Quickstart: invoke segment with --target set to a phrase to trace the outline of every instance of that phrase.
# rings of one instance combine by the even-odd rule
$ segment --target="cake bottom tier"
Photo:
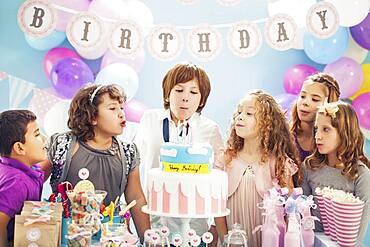
[[[170,173],[163,171],[159,168],[150,169],[147,175],[147,199],[148,205],[145,209],[148,213],[166,216],[197,218],[227,215],[226,204],[228,188],[228,181],[227,174],[223,171],[212,169],[210,174],[205,174]]]

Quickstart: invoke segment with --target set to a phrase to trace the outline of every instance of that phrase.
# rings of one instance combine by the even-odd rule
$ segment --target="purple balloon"
[[[83,61],[73,58],[66,58],[61,60],[54,65],[50,74],[51,81],[53,86],[60,96],[67,98],[72,98],[75,94],[81,87],[89,82],[94,82],[94,76],[90,69]]]
[[[364,93],[355,98],[352,102],[352,106],[353,106],[357,114],[361,127],[366,128],[364,129],[370,130],[370,92],[366,93]]]
[[[370,50],[370,12],[369,12],[366,18],[360,23],[352,27],[350,27],[350,31],[353,38],[359,45],[368,50]]]
[[[281,94],[274,96],[274,98],[284,111],[287,111],[286,115],[289,120],[291,117],[291,111],[297,99],[297,95],[289,94],[283,93],[285,94]]]
[[[128,121],[135,122],[140,122],[140,120],[144,112],[147,108],[143,103],[137,100],[133,99],[132,99],[126,103],[124,107],[124,111],[126,116],[126,120]]]
[[[341,93],[340,98],[347,98],[355,94],[360,88],[364,80],[364,76],[363,71],[361,65],[352,59],[347,57],[343,57],[338,60],[330,64],[325,67],[324,72],[334,77],[338,82]]]
[[[287,93],[297,95],[300,91],[304,81],[307,77],[318,72],[314,67],[304,64],[298,64],[288,68],[284,76],[283,82],[284,80],[284,86],[285,90]]]
[[[45,73],[48,78],[50,78],[50,73],[54,65],[59,61],[64,58],[73,58],[80,59],[80,56],[74,51],[70,49],[62,47],[58,47],[50,50],[46,53],[44,58],[43,61],[43,68]]]

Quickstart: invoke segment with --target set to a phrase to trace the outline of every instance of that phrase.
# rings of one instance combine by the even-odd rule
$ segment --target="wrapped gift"
[[[58,222],[53,216],[47,215],[40,216],[28,215],[16,215],[15,220],[15,231],[14,246],[18,247],[27,246],[31,246],[31,244],[35,244],[32,246],[47,247],[55,247],[60,246],[60,230]]]
[[[61,203],[40,202],[26,201],[23,208],[21,215],[16,215],[15,222],[15,231],[14,246],[28,246],[31,244],[37,244],[37,246],[45,246],[51,247],[56,246],[60,246],[61,236],[61,225],[62,215],[63,209]]]

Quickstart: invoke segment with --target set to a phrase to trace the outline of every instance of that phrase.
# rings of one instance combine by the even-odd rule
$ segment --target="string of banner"
[[[217,2],[222,5],[227,6],[234,6],[240,3],[241,0],[218,0]],[[180,0],[180,2],[186,5],[194,4],[200,0]],[[274,0],[269,0],[272,1]]]
[[[264,39],[270,47],[283,52],[293,47],[297,34],[297,26],[293,18],[285,14],[277,14],[269,18],[252,21],[243,21],[227,24],[212,25],[204,24],[196,26],[155,25],[154,27],[143,27],[131,20],[118,20],[103,18],[89,12],[79,12],[54,5],[42,0],[28,0],[21,5],[18,12],[18,22],[21,29],[30,36],[40,38],[48,36],[55,29],[58,17],[56,9],[74,14],[67,24],[66,33],[68,40],[75,49],[81,54],[93,51],[99,52],[103,55],[108,49],[118,57],[127,58],[135,58],[144,46],[144,37],[147,36],[147,47],[152,56],[163,61],[173,60],[182,51],[185,42],[189,52],[201,61],[209,61],[218,55],[222,46],[222,36],[216,28],[229,27],[230,29],[227,35],[227,43],[229,48],[235,55],[246,58],[256,55],[261,48],[263,37],[262,33],[257,24],[265,21],[264,32]],[[335,34],[339,27],[339,14],[335,7],[327,2],[318,2],[310,8],[306,16],[306,29],[317,38],[325,39]],[[185,40],[178,29],[189,29]]]

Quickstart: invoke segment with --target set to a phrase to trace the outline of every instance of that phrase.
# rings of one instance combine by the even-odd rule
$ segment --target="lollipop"
[[[160,234],[164,237],[168,237],[170,232],[168,227],[167,227],[163,226],[165,227],[160,228]]]
[[[176,247],[178,247],[182,245],[183,241],[182,237],[181,235],[177,233],[178,234],[174,234],[172,238],[172,244]]]
[[[187,236],[189,240],[190,240],[196,236],[196,234],[195,230],[191,229],[187,231]]]
[[[149,229],[145,231],[144,234],[144,239],[147,243],[148,242],[149,247],[150,247],[151,239],[151,234],[152,236],[155,232],[151,229]]]
[[[191,246],[192,246],[196,247],[200,245],[201,241],[201,238],[197,235],[196,235],[190,240]]]
[[[151,235],[150,240],[152,242],[154,246],[158,244],[160,240],[160,237],[158,233],[155,233]]]
[[[95,189],[95,188],[92,182],[88,180],[82,180],[80,181],[75,185],[74,190],[75,193],[82,192],[90,192],[94,193]]]
[[[169,246],[169,242],[168,238],[170,231],[168,227],[164,226],[165,227],[160,228],[159,232],[162,237],[164,238],[167,243],[168,247]],[[164,246],[164,241],[162,241],[162,246]]]
[[[205,232],[202,236],[202,240],[206,245],[206,247],[208,247],[208,244],[212,242],[213,241],[213,237],[212,233],[208,232]]]

